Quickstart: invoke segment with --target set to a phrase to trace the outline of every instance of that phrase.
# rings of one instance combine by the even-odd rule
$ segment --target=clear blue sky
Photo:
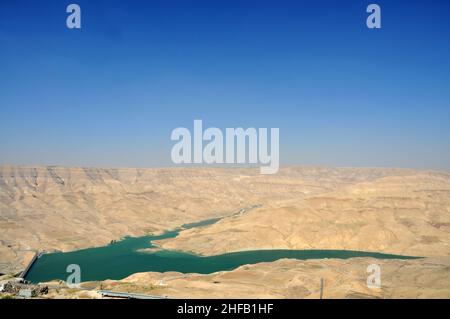
[[[171,130],[181,126],[191,128],[195,119],[202,119],[206,127],[280,127],[281,164],[348,166],[378,166],[450,169],[450,1],[351,0],[335,1],[208,1],[28,0],[0,0],[0,164],[130,167],[170,166]],[[382,30],[369,30],[366,26],[366,6],[374,1],[382,7]],[[82,8],[82,30],[66,29],[66,5],[77,2]]]

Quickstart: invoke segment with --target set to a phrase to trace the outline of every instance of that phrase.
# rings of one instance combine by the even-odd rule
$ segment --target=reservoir
[[[276,261],[283,258],[289,258],[305,260],[310,259],[338,258],[343,259],[358,257],[371,257],[381,259],[413,259],[418,257],[403,256],[370,252],[339,250],[262,250],[235,252],[212,256],[200,256],[183,252],[166,250],[142,251],[142,249],[157,248],[151,241],[156,240],[176,237],[181,229],[200,227],[214,223],[220,219],[212,219],[206,221],[184,225],[179,229],[167,232],[160,236],[125,237],[124,239],[106,246],[91,248],[65,253],[60,252],[45,254],[38,258],[28,273],[25,279],[35,283],[49,281],[55,279],[66,280],[70,273],[66,272],[67,265],[76,264],[81,267],[81,282],[111,279],[119,280],[137,272],[161,272],[174,271],[184,273],[195,273],[206,274],[215,272],[232,270],[242,265]]]

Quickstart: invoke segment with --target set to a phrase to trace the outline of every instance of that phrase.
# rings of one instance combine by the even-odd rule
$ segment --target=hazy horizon
[[[134,167],[126,166],[86,166],[80,165],[76,166],[52,164],[16,164],[7,163],[3,164],[0,164],[0,167],[36,168],[50,168],[77,169],[96,169],[115,170],[140,169],[144,170],[149,169],[197,169],[253,169],[256,173],[260,168],[257,163],[252,165],[248,164],[241,165],[235,164],[214,164],[210,165],[202,164],[183,164],[185,165],[174,164],[163,166],[153,165],[155,166],[138,166]],[[427,172],[450,173],[450,169],[437,169],[421,167],[371,166],[334,166],[330,165],[298,164],[288,164],[284,165],[280,165],[280,170],[288,168],[298,168],[313,169],[317,168],[330,169],[363,169],[386,170],[410,170]]]

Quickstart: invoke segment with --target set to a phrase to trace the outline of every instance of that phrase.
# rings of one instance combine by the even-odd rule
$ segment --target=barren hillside
[[[246,249],[267,248],[333,248],[371,250],[411,254],[439,256],[449,255],[450,199],[450,179],[449,174],[395,169],[342,169],[293,167],[283,168],[277,175],[259,175],[258,169],[179,169],[114,169],[39,167],[34,168],[8,166],[0,168],[0,272],[6,273],[20,270],[32,250],[70,250],[106,244],[125,235],[137,236],[172,229],[186,223],[219,216],[227,216],[254,205],[262,205],[259,209],[249,211],[240,216],[224,219],[216,225],[184,232],[178,238],[164,243],[164,247],[182,249],[207,254]]]
[[[401,176],[396,175],[381,177],[370,181],[356,182],[344,187],[340,187],[333,191],[283,201],[271,202],[265,206],[242,215],[223,219],[216,224],[203,228],[183,231],[177,238],[160,241],[164,248],[190,251],[206,255],[212,255],[226,252],[243,250],[283,248],[290,249],[338,249],[370,251],[417,256],[450,256],[450,179],[448,175],[435,173],[419,173]]]
[[[233,299],[250,298],[289,298],[294,299],[312,298],[316,299],[320,297],[320,282],[323,278],[323,299],[340,298],[450,298],[450,257],[407,260],[380,260],[369,258],[357,258],[346,260],[331,259],[319,260],[303,260],[284,259],[269,263],[261,263],[253,265],[246,265],[229,272],[219,272],[208,275],[192,274],[182,274],[174,272],[158,273],[154,272],[138,273],[119,281],[87,282],[82,284],[83,288],[92,290],[88,292],[83,290],[77,291],[66,289],[51,290],[49,298],[100,298],[100,295],[93,292],[100,289],[165,296],[172,298],[229,298]],[[381,269],[381,288],[367,288],[367,267],[372,264],[378,264]]]

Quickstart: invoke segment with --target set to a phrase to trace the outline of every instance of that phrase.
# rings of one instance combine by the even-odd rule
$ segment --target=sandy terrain
[[[366,183],[388,176],[400,178],[404,176],[413,176],[418,173],[410,170],[353,169],[306,168],[296,167],[282,169],[278,174],[271,176],[260,175],[258,169],[202,169],[198,168],[188,169],[177,168],[163,169],[105,169],[83,168],[41,167],[34,168],[6,166],[0,168],[0,273],[17,272],[24,268],[24,259],[29,258],[30,251],[55,250],[67,251],[106,244],[125,235],[137,236],[172,229],[182,224],[213,217],[230,215],[243,208],[261,204],[266,211],[268,207],[284,207],[287,202],[299,203],[305,198],[335,191],[348,186]],[[449,175],[437,174],[435,178],[443,185],[440,194],[433,193],[429,196],[445,196],[449,187]],[[233,231],[227,240],[231,248],[248,248],[252,246],[237,247],[233,240],[241,240]],[[274,236],[272,246],[283,247]],[[200,246],[187,249],[201,251]],[[445,231],[449,227],[438,224]]]
[[[386,176],[371,181],[359,182],[328,192],[306,196],[296,199],[273,202],[242,215],[223,219],[219,222],[208,227],[183,231],[178,237],[157,242],[164,248],[189,251],[205,255],[213,255],[226,252],[243,250],[284,248],[289,249],[340,249],[372,251],[417,256],[450,256],[450,180],[448,175],[429,173],[418,173],[413,175],[401,176]]]
[[[239,181],[234,180],[235,176],[231,174],[205,170],[161,169],[146,170],[132,169],[111,170],[72,168],[46,168],[0,167],[0,273],[16,272],[23,269],[23,259],[33,250],[59,250],[66,251],[106,244],[125,235],[138,236],[151,233],[159,233],[186,223],[234,213],[240,209],[254,204],[259,197],[239,192]]]
[[[316,299],[320,298],[320,282],[322,277],[324,284],[323,299],[386,298],[450,298],[450,258],[432,258],[412,260],[378,260],[370,258],[357,258],[346,260],[331,259],[327,260],[311,260],[305,261],[284,259],[271,263],[262,263],[244,266],[229,272],[221,272],[208,275],[190,274],[182,274],[174,272],[162,273],[156,273],[152,272],[135,274],[121,281],[88,282],[81,285],[90,291],[62,288],[56,290],[52,288],[46,298],[102,298],[96,291],[101,289],[122,292],[136,293],[173,298],[229,298],[233,299],[248,298],[265,298]],[[367,267],[371,264],[378,264],[381,268],[381,288],[367,288]]]
[[[243,214],[225,218],[213,225],[182,231],[177,238],[159,241],[163,248],[182,250],[208,255],[240,250],[285,248],[302,249],[351,249],[429,257],[417,260],[372,260],[368,259],[299,261],[288,260],[244,266],[233,271],[208,275],[192,275],[147,273],[134,275],[122,281],[108,281],[101,284],[118,290],[127,289],[177,297],[220,297],[317,298],[320,278],[325,278],[325,298],[382,297],[448,297],[450,257],[450,173],[395,169],[379,169],[286,167],[275,175],[260,175],[257,169],[179,169],[97,169],[46,167],[0,167],[0,273],[12,273],[22,270],[35,251],[71,250],[107,244],[126,235],[139,236],[175,228],[183,224],[221,216],[230,216],[243,209]],[[383,289],[376,291],[367,288],[365,269],[370,262],[382,265]],[[94,293],[70,291],[70,297],[99,297]],[[257,205],[255,209],[245,209]]]

